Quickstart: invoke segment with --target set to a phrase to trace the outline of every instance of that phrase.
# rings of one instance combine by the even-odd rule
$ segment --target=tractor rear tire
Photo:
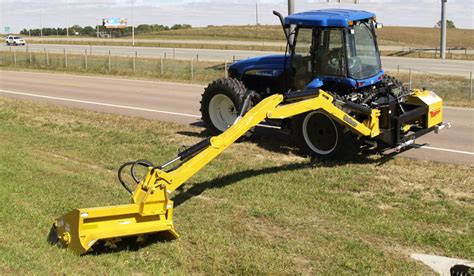
[[[241,104],[242,106],[243,98],[247,90],[247,89],[241,81],[233,78],[221,78],[209,84],[202,95],[200,112],[201,110],[202,119],[206,125],[207,129],[214,135],[220,134],[229,128],[234,122],[238,115]]]
[[[358,153],[360,148],[360,144],[355,135],[345,129],[336,121],[323,111],[318,110],[295,116],[292,120],[292,131],[293,137],[299,149],[303,155],[323,160],[336,160],[353,159]]]

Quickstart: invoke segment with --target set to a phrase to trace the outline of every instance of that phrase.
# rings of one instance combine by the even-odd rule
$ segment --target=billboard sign
[[[102,25],[106,28],[126,28],[128,23],[128,22],[127,18],[104,18],[106,19],[102,19]]]
[[[11,28],[9,27],[4,27],[4,33],[10,33],[11,32]]]

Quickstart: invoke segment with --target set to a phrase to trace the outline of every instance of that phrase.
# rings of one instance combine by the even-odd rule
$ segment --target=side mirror
[[[375,26],[376,29],[382,29],[383,28],[383,24],[381,23],[376,23]]]
[[[306,89],[317,89],[323,86],[324,85],[323,81],[318,78],[316,78],[307,85]]]

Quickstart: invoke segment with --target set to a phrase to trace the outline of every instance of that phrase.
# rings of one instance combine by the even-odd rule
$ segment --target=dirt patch
[[[275,242],[281,239],[287,239],[290,237],[291,231],[267,220],[263,218],[251,218],[246,225],[247,231],[251,234],[262,238],[267,241],[271,243]]]

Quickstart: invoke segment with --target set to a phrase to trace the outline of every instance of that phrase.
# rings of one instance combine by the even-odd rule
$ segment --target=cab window
[[[296,44],[295,51],[294,55],[292,59],[292,67],[294,71],[294,85],[296,89],[300,90],[305,88],[308,83],[312,81],[314,76],[313,71],[314,64],[313,55],[313,28],[298,28],[295,39]]]
[[[318,32],[315,52],[315,74],[322,76],[346,76],[345,56],[344,41],[344,34],[342,29],[323,29]]]

